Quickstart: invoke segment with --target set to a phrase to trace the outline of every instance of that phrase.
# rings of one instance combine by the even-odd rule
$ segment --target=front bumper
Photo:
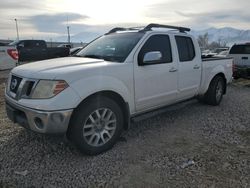
[[[73,111],[73,109],[62,110],[56,111],[45,111],[37,110],[25,107],[12,102],[12,101],[8,99],[8,96],[5,96],[6,104],[6,111],[9,119],[15,123],[17,123],[22,126],[26,128],[39,133],[54,134],[62,134],[66,132],[67,131],[71,115]]]

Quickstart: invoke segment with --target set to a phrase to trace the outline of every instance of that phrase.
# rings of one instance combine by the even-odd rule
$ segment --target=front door
[[[148,110],[156,107],[163,106],[167,104],[175,102],[177,93],[177,82],[178,76],[177,63],[173,60],[172,53],[172,49],[169,36],[165,34],[150,35],[139,51],[136,53],[134,62],[134,69],[135,99],[136,111],[138,112]],[[161,54],[161,58],[159,60],[150,62],[151,63],[145,63],[143,60],[145,56],[149,52],[154,52],[157,54]]]

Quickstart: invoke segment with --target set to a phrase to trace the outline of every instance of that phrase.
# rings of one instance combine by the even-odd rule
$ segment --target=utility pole
[[[70,44],[70,30],[69,32],[70,27],[68,25],[67,27],[68,39],[68,44]]]
[[[18,28],[17,19],[15,17],[14,21],[15,19],[16,26],[17,38],[18,41],[19,39],[19,35]]]
[[[68,22],[68,14],[67,16],[67,28],[68,40],[68,44],[70,44],[70,28]]]

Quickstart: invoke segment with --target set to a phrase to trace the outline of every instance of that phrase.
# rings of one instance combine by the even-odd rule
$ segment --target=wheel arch
[[[83,105],[88,101],[94,98],[106,97],[111,99],[115,101],[120,107],[124,115],[124,129],[127,130],[129,129],[130,125],[130,116],[129,103],[125,101],[121,95],[116,92],[109,90],[102,90],[104,91],[99,91],[88,96],[80,102],[74,110],[73,113],[72,118],[74,117],[74,113],[78,108],[79,106]]]
[[[203,95],[206,94],[213,80],[217,77],[218,77],[218,76],[223,78],[224,84],[224,89],[223,94],[226,94],[227,86],[226,88],[227,80],[225,74],[222,72],[218,72],[216,73],[211,77],[208,79],[210,81],[206,82],[206,84],[204,88],[203,87],[201,94],[199,95]]]

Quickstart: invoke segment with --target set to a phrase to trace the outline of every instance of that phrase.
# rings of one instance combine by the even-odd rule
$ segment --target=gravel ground
[[[220,106],[214,107],[201,104],[195,101],[181,108],[132,124],[132,128],[126,132],[112,150],[97,156],[86,156],[82,154],[70,143],[65,139],[58,137],[39,135],[14,125],[6,118],[3,94],[4,84],[0,83],[0,187],[130,187],[250,187],[250,86],[250,81],[241,80],[228,87],[228,93],[224,98]]]

